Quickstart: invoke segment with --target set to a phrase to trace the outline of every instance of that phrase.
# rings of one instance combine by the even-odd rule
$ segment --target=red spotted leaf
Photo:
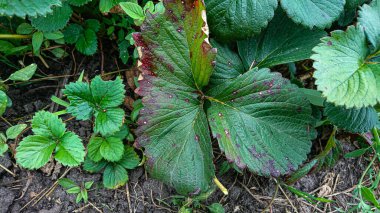
[[[140,54],[140,68],[143,78],[140,82],[140,86],[136,91],[139,95],[144,96],[142,100],[144,107],[140,112],[137,145],[145,147],[145,153],[148,158],[146,165],[148,172],[154,177],[172,186],[181,194],[196,194],[209,189],[214,173],[214,166],[212,162],[212,150],[206,115],[203,109],[203,101],[198,90],[207,84],[213,69],[216,50],[212,49],[208,41],[208,32],[203,1],[192,1],[164,0],[166,10],[165,14],[148,14],[144,23],[141,27],[141,33],[133,34]]]

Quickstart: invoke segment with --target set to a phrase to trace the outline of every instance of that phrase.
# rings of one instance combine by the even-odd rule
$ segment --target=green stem
[[[32,37],[30,35],[26,35],[12,34],[0,34],[0,39],[28,39]]]
[[[375,143],[378,145],[380,145],[380,139],[379,134],[377,128],[378,127],[374,127],[372,130],[373,136],[375,140]]]

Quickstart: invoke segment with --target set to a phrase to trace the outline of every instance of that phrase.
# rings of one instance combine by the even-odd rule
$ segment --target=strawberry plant
[[[77,82],[68,84],[64,90],[64,93],[70,101],[70,105],[67,107],[67,111],[79,120],[88,120],[93,117],[95,118],[94,127],[94,133],[100,133],[105,136],[110,135],[120,130],[122,126],[125,114],[124,110],[119,107],[123,102],[125,91],[124,86],[120,77],[113,81],[103,81],[99,75],[92,80],[91,84],[84,82]]]
[[[67,178],[60,178],[58,182],[60,186],[61,186],[65,189],[67,193],[72,194],[77,194],[76,201],[78,203],[82,201],[82,199],[84,203],[87,203],[88,201],[88,194],[87,190],[90,190],[94,182],[92,181],[84,182],[80,185],[77,184],[73,181]]]
[[[45,165],[50,159],[53,153],[56,160],[66,166],[79,166],[84,161],[85,153],[84,147],[80,138],[72,132],[66,130],[65,124],[54,114],[44,111],[38,111],[32,119],[32,128],[34,135],[30,135],[23,139],[17,148],[16,159],[18,164],[27,169],[38,169]]]
[[[338,19],[345,6],[344,0],[328,1],[281,1],[281,9],[276,1],[241,0],[237,2],[208,0],[204,1],[163,1],[166,9],[164,14],[148,14],[141,28],[141,32],[133,35],[139,52],[140,60],[139,65],[142,75],[137,93],[142,96],[143,108],[140,112],[138,135],[136,146],[144,147],[147,158],[146,168],[152,176],[172,186],[181,194],[197,194],[208,189],[215,174],[212,160],[211,135],[215,138],[228,160],[241,169],[246,167],[256,174],[276,177],[293,172],[305,159],[310,150],[316,120],[312,115],[311,103],[324,107],[326,100],[325,116],[332,124],[351,132],[367,132],[376,126],[378,117],[373,107],[378,101],[379,54],[377,44],[380,37],[376,21],[379,15],[378,0],[361,7],[358,27],[350,26],[346,32],[336,30],[328,37],[323,29],[331,26],[332,22]],[[279,74],[268,69],[280,65],[313,58],[316,82],[322,94],[315,91],[301,90]],[[320,168],[333,165],[340,156],[341,150],[334,131],[325,150],[316,158]],[[325,12],[323,16],[316,13],[310,16],[304,15],[316,10]],[[206,10],[210,26],[210,32],[206,20]],[[209,38],[210,33],[216,40]]]
[[[22,132],[26,129],[27,125],[25,124],[18,124],[7,129],[5,133],[0,133],[0,156],[2,156],[8,149],[7,141],[16,139],[21,133]]]

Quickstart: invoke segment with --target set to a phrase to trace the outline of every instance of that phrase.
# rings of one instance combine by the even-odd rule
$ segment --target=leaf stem
[[[0,39],[30,39],[31,37],[30,35],[26,35],[12,34],[0,34]]]
[[[376,145],[378,145],[379,147],[380,143],[380,139],[379,134],[377,128],[378,127],[374,127],[372,130],[373,135],[375,140]]]
[[[221,190],[224,195],[228,195],[228,191],[226,187],[225,189],[225,187],[217,178],[217,176],[216,178],[215,176],[213,180],[217,187]]]

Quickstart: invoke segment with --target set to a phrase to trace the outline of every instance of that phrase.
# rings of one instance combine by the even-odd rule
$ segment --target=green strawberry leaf
[[[321,29],[330,27],[333,21],[337,20],[342,12],[345,4],[345,0],[281,0],[280,2],[282,6],[290,18],[291,17],[294,21],[294,22],[298,23],[310,28],[316,27]]]
[[[59,119],[57,115],[44,111],[38,111],[32,119],[32,129],[35,135],[29,136],[23,139],[17,148],[16,159],[21,166],[30,169],[36,169],[40,168],[46,164],[55,150],[56,154],[55,157],[57,161],[67,166],[78,166],[84,159],[85,153],[83,144],[78,136],[71,132],[65,132],[66,130],[65,124]]]
[[[248,70],[252,67],[267,68],[282,64],[304,60],[309,58],[312,54],[312,50],[326,34],[323,30],[311,30],[303,27],[296,24],[290,19],[286,15],[281,9],[278,9],[273,19],[265,30],[257,36],[238,42],[238,50],[244,64],[245,69]]]
[[[365,2],[365,0],[346,0],[346,5],[345,3],[344,11],[340,16],[338,23],[341,26],[346,26],[350,24],[354,19],[357,13],[357,8]]]
[[[21,24],[17,27],[16,32],[18,34],[28,35],[32,33],[35,29],[28,23],[23,23]]]
[[[8,104],[8,97],[5,92],[4,93],[1,89],[0,92],[0,116],[2,116],[6,109]]]
[[[100,152],[100,148],[104,140],[103,138],[99,137],[92,137],[89,142],[87,149],[88,149],[88,155],[87,155],[92,161],[97,162],[98,162],[103,159],[103,157]]]
[[[258,69],[256,68],[240,76],[233,80],[223,83],[209,90],[206,94],[210,98],[211,103],[207,110],[208,118],[211,128],[214,137],[218,139],[221,150],[225,152],[227,159],[233,162],[240,168],[248,167],[251,171],[260,175],[277,177],[282,174],[286,174],[296,170],[299,165],[306,159],[311,147],[311,141],[313,133],[314,120],[310,103],[305,98],[295,85],[290,84],[289,80],[282,78],[279,73],[272,73],[267,69]]]
[[[211,33],[218,38],[222,40],[236,40],[245,39],[256,34],[260,33],[262,29],[266,27],[269,21],[273,18],[275,9],[277,8],[278,4],[277,0],[209,0],[205,0],[207,8],[207,17],[210,25]]]
[[[89,84],[84,82],[74,82],[76,83],[71,83],[67,85],[66,86],[64,92],[67,96],[70,101],[70,105],[71,106],[67,107],[67,111],[77,118],[75,119],[82,120],[87,120],[91,118],[94,112],[94,108],[95,108],[93,99]]]
[[[121,165],[113,163],[111,163],[106,166],[106,167],[103,174],[103,183],[105,187],[105,188],[112,189],[116,189],[120,187],[121,186],[125,185],[128,180],[128,175],[126,169],[121,166]]]
[[[84,170],[85,170],[92,173],[100,172],[102,170],[107,166],[108,162],[104,160],[97,162],[92,161],[89,157],[86,157],[83,166]]]
[[[125,13],[133,19],[143,20],[145,19],[145,15],[143,10],[141,6],[139,4],[131,2],[123,2],[119,4],[121,8],[125,11]]]
[[[17,151],[16,156],[17,163],[21,166],[28,169],[37,169],[42,167],[49,161],[52,154],[56,146],[55,142],[47,137],[38,135],[34,135],[26,137],[22,140],[16,150]]]
[[[228,45],[219,43],[214,40],[211,40],[211,42],[212,46],[218,50],[218,53],[216,59],[217,63],[216,64],[215,70],[211,76],[210,79],[210,85],[216,85],[234,78],[245,72],[244,66],[242,61],[239,55],[232,50],[232,49],[233,48]]]
[[[0,16],[6,15],[7,16],[11,16],[15,15],[19,17],[24,18],[26,15],[31,16],[41,15],[42,16],[52,12],[52,7],[55,6],[61,6],[62,4],[61,0],[30,0],[26,1],[22,0],[3,0],[2,2],[1,0],[0,12]]]
[[[101,155],[105,160],[113,162],[121,160],[123,156],[124,152],[124,146],[122,140],[118,138],[112,137],[107,138],[103,139],[99,149],[99,151]]]
[[[124,154],[121,160],[120,159],[117,163],[127,169],[133,169],[137,167],[140,163],[140,159],[138,155],[134,150],[134,148],[129,146],[125,146],[124,153]]]
[[[83,27],[77,24],[70,24],[65,28],[63,32],[64,36],[65,42],[69,44],[74,44],[78,41],[80,37],[83,33],[84,30]]]
[[[34,75],[36,70],[37,70],[37,65],[33,63],[33,64],[30,65],[15,72],[10,75],[8,79],[10,80],[17,81],[26,81],[30,80],[33,75]],[[42,44],[42,41],[41,42]]]
[[[25,130],[27,127],[27,125],[25,124],[18,124],[20,125],[16,125],[11,127],[6,130],[6,133],[7,139],[13,139],[17,138],[17,136],[21,134],[21,132]]]
[[[331,37],[325,37],[319,45],[312,50],[316,53],[311,57],[314,61],[314,67],[316,71],[314,74],[319,91],[321,91],[328,101],[340,106],[344,105],[348,108],[356,107],[359,108],[369,106],[373,106],[380,101],[380,74],[379,76],[380,66],[377,64],[372,64],[367,62],[369,51],[367,44],[365,35],[362,28],[351,26],[344,32],[339,30],[331,32]]]
[[[63,3],[62,7],[55,7],[53,8],[53,12],[49,14],[30,18],[31,24],[34,27],[40,31],[45,32],[52,32],[57,31],[64,28],[68,22],[73,12],[71,8],[67,3]]]
[[[196,90],[206,85],[212,71],[215,57],[215,52],[207,42],[207,31],[201,29],[205,25],[204,6],[202,1],[164,1],[167,13],[153,15],[147,14],[147,18],[141,28],[143,32],[132,34],[138,47],[141,63],[140,68],[143,73],[143,79],[139,82],[140,86],[136,91],[139,95],[144,96],[142,101],[144,108],[140,111],[139,124],[137,131],[138,138],[135,146],[143,146],[147,157],[146,170],[155,178],[163,181],[177,190],[180,194],[198,193],[209,190],[214,173],[211,142],[206,116],[203,110],[204,104]]]
[[[78,166],[84,161],[85,153],[85,149],[80,138],[75,134],[71,132],[66,132],[62,137],[56,148],[56,150],[55,159],[65,166]]]
[[[331,122],[333,124],[340,128],[348,131],[354,133],[364,133],[369,131],[374,128],[378,120],[378,116],[376,110],[372,107],[366,107],[357,109],[355,108],[346,109],[345,107],[339,106],[334,106],[334,104],[328,103],[325,108],[324,112],[327,117]]]
[[[100,133],[103,135],[112,134],[120,130],[121,126],[122,126],[125,115],[125,112],[120,108],[110,108],[103,111],[96,111],[95,114],[95,124],[94,129],[95,133]]]
[[[375,48],[375,50],[379,50],[380,48],[380,0],[373,0],[371,4],[367,6],[367,4],[363,5],[359,13],[359,17],[358,20],[360,24],[364,27],[364,30],[368,38],[368,39]]]
[[[64,135],[66,130],[66,126],[58,116],[46,111],[40,111],[35,114],[35,115],[32,120],[32,129],[34,133],[34,134],[42,136],[49,138],[60,138]]]
[[[86,29],[83,34],[80,35],[77,41],[75,46],[78,51],[85,55],[91,55],[95,54],[96,50],[97,50],[98,44],[96,32],[91,29]]]
[[[121,78],[117,78],[113,81],[103,81],[99,75],[92,80],[90,88],[92,93],[93,101],[103,108],[103,109],[112,107],[116,107],[122,104],[124,100],[124,93],[120,91],[124,91],[124,86],[122,82]]]

